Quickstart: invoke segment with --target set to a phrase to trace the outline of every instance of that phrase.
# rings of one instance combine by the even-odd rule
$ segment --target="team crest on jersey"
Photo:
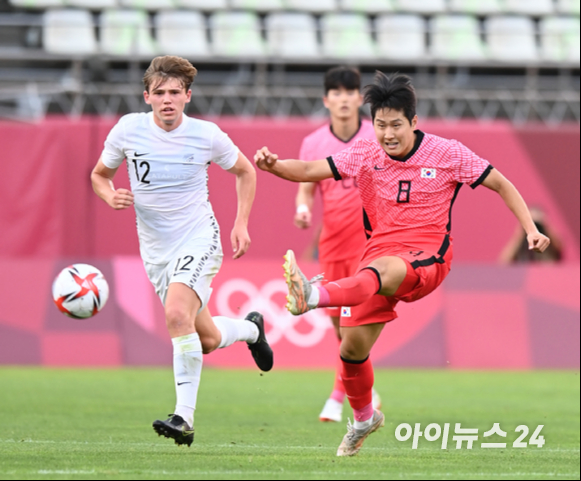
[[[187,163],[193,163],[194,161],[194,154],[190,154],[192,155],[185,155],[184,157],[184,161]]]
[[[436,178],[437,172],[435,168],[422,168],[421,177],[424,178]]]
[[[341,312],[341,317],[351,317],[351,308],[349,307],[342,307]]]

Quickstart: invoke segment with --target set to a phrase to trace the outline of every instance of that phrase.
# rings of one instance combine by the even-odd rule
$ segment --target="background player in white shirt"
[[[218,225],[208,199],[207,170],[212,161],[236,176],[238,208],[231,239],[235,260],[249,249],[250,241],[247,226],[256,186],[256,174],[253,166],[225,134],[213,123],[187,117],[182,113],[192,97],[190,88],[197,71],[187,60],[177,57],[167,56],[154,58],[144,77],[144,99],[152,108],[152,112],[126,115],[120,119],[107,138],[103,152],[91,175],[94,190],[110,207],[119,210],[135,206],[141,255],[148,275],[164,305],[167,326],[174,348],[174,372],[177,400],[174,415],[164,421],[158,420],[153,423],[154,430],[160,435],[174,439],[177,444],[191,445],[194,435],[193,422],[202,366],[202,355],[239,341],[246,341],[258,366],[263,371],[271,370],[273,363],[273,353],[266,340],[262,316],[255,312],[249,314],[244,321],[211,316],[207,307],[211,292],[211,281],[220,268],[223,256]],[[132,189],[115,189],[112,181],[123,159],[126,159]]]

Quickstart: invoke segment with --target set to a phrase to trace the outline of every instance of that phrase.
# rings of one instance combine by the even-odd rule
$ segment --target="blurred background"
[[[324,71],[340,63],[360,68],[365,86],[376,71],[409,73],[418,91],[421,130],[459,140],[492,163],[515,183],[531,207],[539,224],[554,239],[555,253],[548,259],[530,259],[521,248],[523,233],[498,197],[485,189],[463,189],[454,207],[455,267],[438,292],[416,303],[400,306],[400,319],[387,327],[373,354],[377,366],[518,369],[579,367],[580,6],[575,0],[0,0],[0,139],[3,174],[0,180],[0,363],[71,366],[170,365],[172,347],[164,327],[163,310],[146,277],[139,256],[133,211],[113,212],[92,193],[89,175],[101,152],[107,134],[121,114],[148,110],[142,97],[141,77],[154,55],[171,54],[186,57],[199,69],[187,114],[215,121],[249,158],[265,144],[282,157],[297,157],[302,139],[328,119],[322,102]],[[295,319],[283,309],[282,256],[289,247],[304,257],[307,274],[318,274],[317,261],[311,254],[317,228],[301,232],[292,225],[296,185],[259,173],[257,197],[249,229],[254,244],[243,260],[229,260],[229,235],[237,208],[233,176],[210,167],[210,195],[221,228],[226,260],[214,284],[211,312],[240,317],[253,308],[265,312],[279,367],[333,367],[336,344],[329,319],[317,311]],[[50,289],[53,277],[66,265],[85,261],[102,269],[112,289],[109,303],[95,319],[80,321],[65,318],[52,304]],[[244,345],[207,356],[208,366],[252,367]],[[127,173],[120,168],[115,186],[128,187]],[[320,223],[320,205],[316,206],[315,224]]]

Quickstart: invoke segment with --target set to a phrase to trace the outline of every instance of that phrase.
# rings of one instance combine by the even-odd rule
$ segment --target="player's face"
[[[151,88],[150,92],[144,91],[144,98],[146,103],[152,106],[155,124],[166,131],[170,131],[178,127],[182,121],[182,115],[186,104],[190,102],[191,98],[191,90],[186,91],[180,80],[175,78],[169,78],[162,83]]]
[[[342,120],[346,120],[354,116],[358,116],[359,109],[363,102],[362,94],[356,89],[348,89],[341,87],[337,89],[330,89],[327,94],[323,99],[325,107],[329,110],[331,117],[337,118]]]
[[[417,115],[413,118],[411,123],[405,116],[403,111],[399,111],[391,109],[382,109],[377,111],[374,121],[374,126],[376,137],[379,143],[388,155],[396,157],[403,157],[413,150],[415,142],[415,136],[414,132],[417,125]]]

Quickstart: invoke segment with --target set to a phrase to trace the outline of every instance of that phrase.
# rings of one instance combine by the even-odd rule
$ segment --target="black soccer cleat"
[[[262,314],[255,312],[251,312],[246,316],[245,320],[254,323],[258,328],[259,332],[258,341],[252,344],[247,343],[255,362],[261,371],[267,372],[273,368],[273,352],[266,339],[264,325],[264,320]]]
[[[187,424],[181,416],[173,414],[166,421],[157,420],[153,422],[153,428],[158,435],[173,439],[177,445],[187,444],[189,448],[194,441],[194,429]]]

